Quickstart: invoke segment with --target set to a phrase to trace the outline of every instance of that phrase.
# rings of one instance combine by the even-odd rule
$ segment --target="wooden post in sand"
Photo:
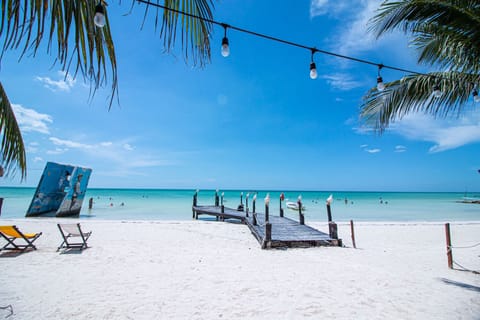
[[[265,237],[262,243],[262,249],[268,248],[271,246],[272,234],[272,225],[271,223],[267,221],[265,225]]]
[[[284,217],[284,211],[282,207],[282,203],[284,199],[284,193],[281,193],[280,196],[280,217]]]
[[[267,195],[265,199],[265,222],[268,222],[269,220],[269,204],[270,198],[268,192]]]
[[[451,246],[450,228],[450,224],[448,223],[445,224],[446,243],[447,249],[448,267],[451,269],[453,269],[453,258]]]
[[[354,225],[353,220],[350,220],[351,233],[352,243],[354,248],[356,249],[355,235],[354,232]]]
[[[249,193],[248,194],[247,192],[246,197],[245,199],[246,203],[245,209],[246,217],[249,217],[249,210],[248,203]]]
[[[219,206],[219,200],[218,193],[218,189],[216,189],[215,194],[215,206]]]
[[[222,192],[221,197],[221,206],[223,206],[224,198],[224,192]]]
[[[302,203],[301,198],[302,200],[301,196],[299,196],[297,201],[299,213],[299,221],[300,225],[304,225],[305,223],[304,216],[302,212]]]
[[[256,212],[255,214],[256,206],[256,199],[257,195],[255,194],[252,201],[253,212],[252,215],[252,221],[253,225],[257,226]]]
[[[196,192],[194,194],[193,198],[192,213],[192,218],[195,218],[195,211],[194,207],[198,206],[197,205],[197,201],[198,191],[197,189]]]

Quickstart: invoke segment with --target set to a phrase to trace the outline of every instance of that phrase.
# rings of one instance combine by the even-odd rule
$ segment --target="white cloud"
[[[91,149],[95,148],[95,145],[92,145],[80,143],[69,140],[65,140],[54,137],[50,137],[49,139],[54,145],[59,146],[63,146],[68,148],[81,149]]]
[[[329,1],[327,0],[311,0],[310,7],[310,17],[313,18],[317,16],[323,15],[327,13],[328,11],[328,7]]]
[[[130,151],[135,150],[135,147],[125,141],[113,142],[84,143],[71,140],[62,139],[55,137],[50,137],[49,140],[57,147],[47,153],[52,154],[59,154],[71,150],[77,150],[83,152],[88,156],[97,160],[102,159],[106,163],[110,163],[109,168],[117,173],[132,173],[130,170],[141,168],[171,165],[174,162],[151,155],[146,152],[139,152],[131,153]]]
[[[402,153],[406,151],[408,149],[405,146],[401,145],[397,145],[396,147],[395,145],[395,150],[394,152],[398,153]]]
[[[35,162],[43,162],[44,161],[43,158],[39,157],[36,157],[32,160]]]
[[[32,109],[25,108],[18,104],[12,104],[13,111],[14,111],[17,122],[22,132],[37,132],[45,134],[49,134],[48,123],[52,123],[53,121],[51,116],[46,114],[42,114]]]
[[[359,146],[361,147],[359,148],[363,148],[361,149],[368,147],[368,144],[363,144]]]
[[[134,149],[130,144],[126,143],[123,145],[123,148],[128,151],[133,151]]]
[[[341,13],[350,8],[356,1],[352,1],[346,2],[348,1],[326,0],[310,0],[310,17],[313,18],[319,16],[325,15],[336,16]]]
[[[361,87],[364,85],[360,81],[354,80],[351,75],[343,73],[334,73],[336,74],[324,75],[321,78],[326,79],[327,83],[328,83],[333,87],[340,90],[350,90],[356,88]]]
[[[412,114],[405,116],[402,120],[398,121],[390,126],[389,131],[399,134],[411,140],[418,140],[430,142],[434,144],[428,151],[432,153],[440,152],[460,147],[468,144],[480,142],[480,110],[476,110],[465,114],[460,118],[448,119],[436,119],[431,116],[423,114]]]
[[[50,155],[56,155],[65,153],[70,149],[66,148],[56,148],[53,150],[48,150],[46,153]]]
[[[70,92],[71,88],[75,85],[76,81],[70,74],[66,75],[66,73],[59,70],[58,75],[59,80],[53,80],[49,77],[42,77],[38,76],[34,79],[43,83],[45,87],[54,92],[59,91]]]
[[[366,152],[374,154],[374,153],[378,153],[382,150],[381,149],[375,148],[373,149],[365,149]]]

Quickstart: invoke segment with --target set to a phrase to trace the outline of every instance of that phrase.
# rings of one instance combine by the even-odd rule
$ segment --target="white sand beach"
[[[199,221],[96,221],[80,220],[85,231],[93,230],[88,249],[81,253],[61,254],[55,251],[62,239],[55,223],[62,220],[48,219],[2,219],[1,225],[15,224],[25,232],[44,232],[36,242],[38,250],[11,257],[0,257],[0,306],[12,305],[15,314],[8,319],[304,319],[480,319],[480,275],[469,272],[448,269],[447,265],[444,223],[355,223],[357,249],[352,248],[349,223],[339,223],[339,234],[346,247],[327,247],[279,250],[263,250],[245,225],[219,222]],[[468,246],[480,242],[480,222],[451,222],[453,246]],[[453,250],[454,259],[466,267],[480,270],[480,246],[475,248]],[[323,231],[327,231],[326,223],[311,224]],[[0,318],[7,316],[9,311],[0,310]]]

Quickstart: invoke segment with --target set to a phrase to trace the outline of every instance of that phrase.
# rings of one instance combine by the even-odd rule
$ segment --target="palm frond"
[[[180,42],[186,63],[190,62],[194,65],[198,65],[203,66],[210,62],[211,53],[210,48],[210,35],[213,28],[213,24],[203,19],[212,20],[213,18],[212,10],[214,5],[212,0],[164,0],[164,6],[171,9],[184,12],[202,18],[200,19],[191,16],[183,15],[177,12],[157,8],[155,12],[155,28],[157,28],[161,19],[160,36],[163,40],[165,51],[170,52],[178,41]],[[145,20],[147,17],[147,12],[152,5],[147,4],[145,11]],[[156,0],[153,4],[160,4],[161,0]],[[180,40],[177,39],[177,32],[180,31]]]
[[[19,169],[21,173],[21,179],[26,178],[27,171],[25,150],[22,136],[11,105],[1,82],[0,83],[0,132],[2,136],[1,152],[2,158],[0,164],[5,170],[7,176],[15,173]]]
[[[8,0],[1,0],[0,36],[3,40],[0,51],[0,61],[6,51],[20,49],[20,58],[30,51],[35,57],[44,39],[48,42],[47,52],[55,54],[55,61],[59,63],[63,71],[76,75],[79,71],[92,87],[92,95],[94,95],[97,89],[106,84],[110,75],[112,84],[109,107],[118,96],[117,66],[114,45],[108,21],[107,9],[105,14],[108,23],[102,28],[98,28],[94,24],[95,7],[98,1],[88,0],[71,0],[67,1],[55,0],[26,0],[22,1]],[[106,1],[101,0],[105,6]]]
[[[371,19],[369,30],[375,33],[377,38],[388,32],[399,29],[406,33],[411,33],[414,37],[413,43],[420,51],[419,62],[432,64],[441,62],[442,66],[459,71],[476,72],[480,69],[480,59],[478,59],[480,51],[480,5],[478,1],[468,0],[402,0],[404,1],[384,2],[379,9],[378,14]],[[462,52],[455,52],[456,48],[461,48]],[[470,58],[465,61],[464,57]]]
[[[403,78],[386,84],[386,88],[383,92],[373,88],[365,95],[361,107],[360,116],[368,126],[372,127],[379,132],[383,132],[391,123],[401,119],[407,114],[418,112],[429,114],[439,117],[443,117],[454,114],[460,114],[463,110],[467,101],[471,98],[471,93],[474,88],[474,83],[480,82],[480,76],[476,74],[469,74],[450,71],[448,72],[439,72],[422,75],[410,75]],[[433,90],[437,84],[442,92],[440,97],[434,97]]]

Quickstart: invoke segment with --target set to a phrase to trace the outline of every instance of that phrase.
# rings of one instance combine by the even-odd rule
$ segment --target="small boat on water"
[[[463,197],[462,200],[456,202],[464,203],[479,204],[480,204],[480,198],[476,197]]]
[[[296,202],[288,202],[287,200],[286,204],[287,208],[293,210],[298,211],[299,209],[298,203]],[[303,204],[302,206],[302,210],[306,210],[306,208]]]

